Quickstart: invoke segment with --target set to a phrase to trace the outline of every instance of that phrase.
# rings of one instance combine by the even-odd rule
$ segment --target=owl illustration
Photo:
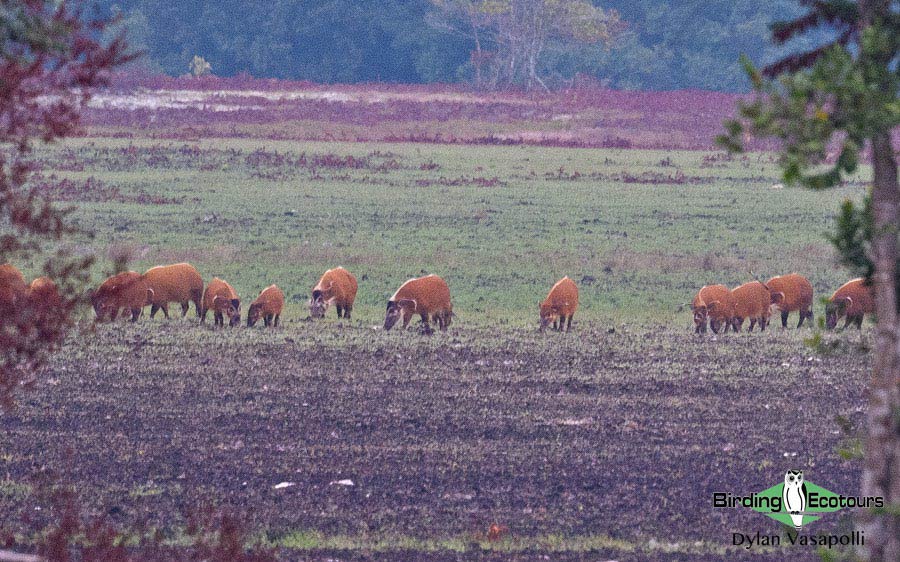
[[[803,477],[803,471],[789,470],[785,475],[782,499],[783,500],[784,510],[789,513],[795,529],[800,530],[803,523],[803,515],[806,509],[808,493]]]

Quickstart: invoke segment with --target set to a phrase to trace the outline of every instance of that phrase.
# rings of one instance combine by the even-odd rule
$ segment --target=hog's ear
[[[837,310],[843,313],[852,305],[852,297],[846,296],[841,298],[834,301],[834,304]]]
[[[714,302],[710,302],[707,306],[709,311],[715,311],[718,306],[720,305],[720,301],[712,301]]]
[[[772,292],[771,295],[771,302],[774,304],[780,304],[785,301],[784,300],[785,296],[783,292]]]
[[[240,307],[240,300],[238,299],[231,299],[231,304],[237,311]]]

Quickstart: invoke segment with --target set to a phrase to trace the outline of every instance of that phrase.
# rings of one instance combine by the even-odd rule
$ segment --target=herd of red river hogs
[[[111,276],[89,294],[97,321],[114,320],[121,314],[130,314],[132,322],[137,320],[145,307],[150,306],[151,319],[160,310],[169,318],[169,303],[179,303],[184,317],[193,301],[201,323],[205,323],[208,313],[212,312],[215,326],[238,325],[241,320],[241,299],[230,284],[216,276],[205,287],[200,273],[188,263],[152,267],[142,274],[130,271]],[[708,325],[714,332],[741,331],[744,320],[749,320],[749,332],[758,324],[762,331],[767,326],[773,309],[781,311],[782,326],[786,327],[789,314],[795,311],[800,315],[798,329],[807,318],[812,323],[813,287],[805,277],[794,273],[775,277],[764,283],[758,280],[741,285],[732,290],[722,285],[710,285],[702,287],[691,303],[696,333],[706,333]],[[450,325],[453,316],[449,286],[436,274],[408,280],[402,284],[387,302],[384,329],[389,330],[401,319],[404,330],[415,315],[419,315],[426,331],[430,333],[432,321],[443,331]],[[343,267],[326,270],[312,290],[309,306],[311,318],[322,318],[331,305],[336,308],[338,318],[350,319],[358,287],[356,278]],[[833,329],[841,318],[845,318],[844,328],[853,323],[860,329],[865,314],[874,313],[872,289],[861,279],[854,279],[841,286],[831,297],[826,308],[826,328]],[[578,304],[578,288],[570,278],[564,277],[553,286],[545,300],[539,305],[541,331],[552,324],[554,329],[569,332]],[[48,277],[39,277],[27,285],[21,272],[11,264],[0,265],[0,298],[13,299],[23,296],[49,308],[59,297],[55,284]],[[246,322],[252,328],[261,318],[265,326],[278,327],[285,300],[284,293],[274,284],[263,290],[247,309]]]
[[[758,280],[743,284],[731,290],[722,284],[703,286],[693,300],[691,306],[693,312],[696,333],[706,333],[707,325],[717,334],[721,328],[725,333],[730,329],[739,333],[745,320],[749,320],[748,331],[752,331],[755,325],[759,325],[761,332],[768,325],[772,310],[777,308],[781,313],[782,326],[786,328],[789,314],[795,311],[799,313],[798,329],[802,326],[805,320],[813,321],[813,286],[803,275],[792,273],[787,275],[773,277],[764,283]],[[826,328],[831,329],[835,328],[840,318],[845,318],[844,328],[853,323],[860,330],[864,315],[874,313],[874,300],[871,288],[861,277],[843,284],[830,298],[826,307]]]

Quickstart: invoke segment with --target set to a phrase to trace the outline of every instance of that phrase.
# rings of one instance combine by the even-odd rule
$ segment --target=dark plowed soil
[[[845,438],[835,420],[838,414],[858,425],[862,420],[869,356],[860,348],[869,338],[847,333],[839,354],[817,355],[801,342],[808,332],[782,331],[700,338],[683,332],[636,329],[608,333],[605,326],[583,326],[571,335],[464,328],[429,337],[413,333],[383,333],[366,327],[303,323],[272,331],[240,329],[215,331],[179,321],[105,326],[70,343],[54,362],[41,388],[23,396],[19,410],[2,417],[0,476],[27,489],[32,473],[50,468],[76,484],[84,505],[121,523],[144,522],[170,528],[182,524],[181,512],[204,503],[236,507],[249,516],[248,525],[273,541],[302,530],[364,542],[374,537],[406,537],[422,541],[460,540],[467,552],[368,552],[364,550],[285,550],[289,558],[368,560],[388,558],[426,560],[536,560],[549,553],[553,560],[602,559],[633,560],[720,559],[734,532],[778,533],[775,522],[747,510],[716,510],[710,505],[713,491],[756,492],[782,481],[786,468],[803,468],[808,480],[846,495],[858,493],[859,461],[843,461],[837,451]],[[508,528],[503,544],[555,536],[565,550],[567,537],[609,537],[647,550],[481,552],[479,545],[493,521]],[[8,530],[22,530],[21,513],[35,511],[36,494],[7,492],[0,494],[0,523]],[[676,548],[672,555],[657,546],[698,542],[706,546]],[[815,531],[832,530],[838,518],[817,521]],[[813,551],[795,549],[791,557],[805,556]]]

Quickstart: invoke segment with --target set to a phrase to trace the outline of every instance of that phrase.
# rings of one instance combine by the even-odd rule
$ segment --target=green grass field
[[[810,277],[819,296],[829,294],[848,277],[836,265],[825,235],[841,199],[860,195],[860,186],[824,192],[772,188],[778,173],[769,154],[753,154],[729,161],[714,153],[693,152],[394,144],[308,144],[271,141],[219,140],[193,143],[95,140],[69,142],[63,150],[46,153],[49,169],[75,160],[84,161],[84,170],[54,172],[77,181],[92,177],[120,189],[125,201],[79,203],[78,224],[98,234],[89,245],[102,257],[125,251],[133,256],[134,269],[181,261],[194,263],[207,280],[215,274],[231,282],[246,301],[272,282],[283,288],[291,304],[290,317],[306,316],[302,306],[319,275],[327,268],[343,264],[361,280],[355,318],[369,325],[380,322],[385,299],[406,279],[427,272],[442,275],[450,285],[459,322],[534,324],[537,304],[556,280],[567,274],[580,285],[582,307],[577,317],[614,322],[689,323],[689,314],[676,312],[701,285],[720,282],[732,286],[752,279],[749,271],[763,278],[795,270]],[[140,192],[176,201],[168,204],[139,204]],[[277,158],[307,156],[306,165]],[[325,165],[310,164],[317,155]]]

